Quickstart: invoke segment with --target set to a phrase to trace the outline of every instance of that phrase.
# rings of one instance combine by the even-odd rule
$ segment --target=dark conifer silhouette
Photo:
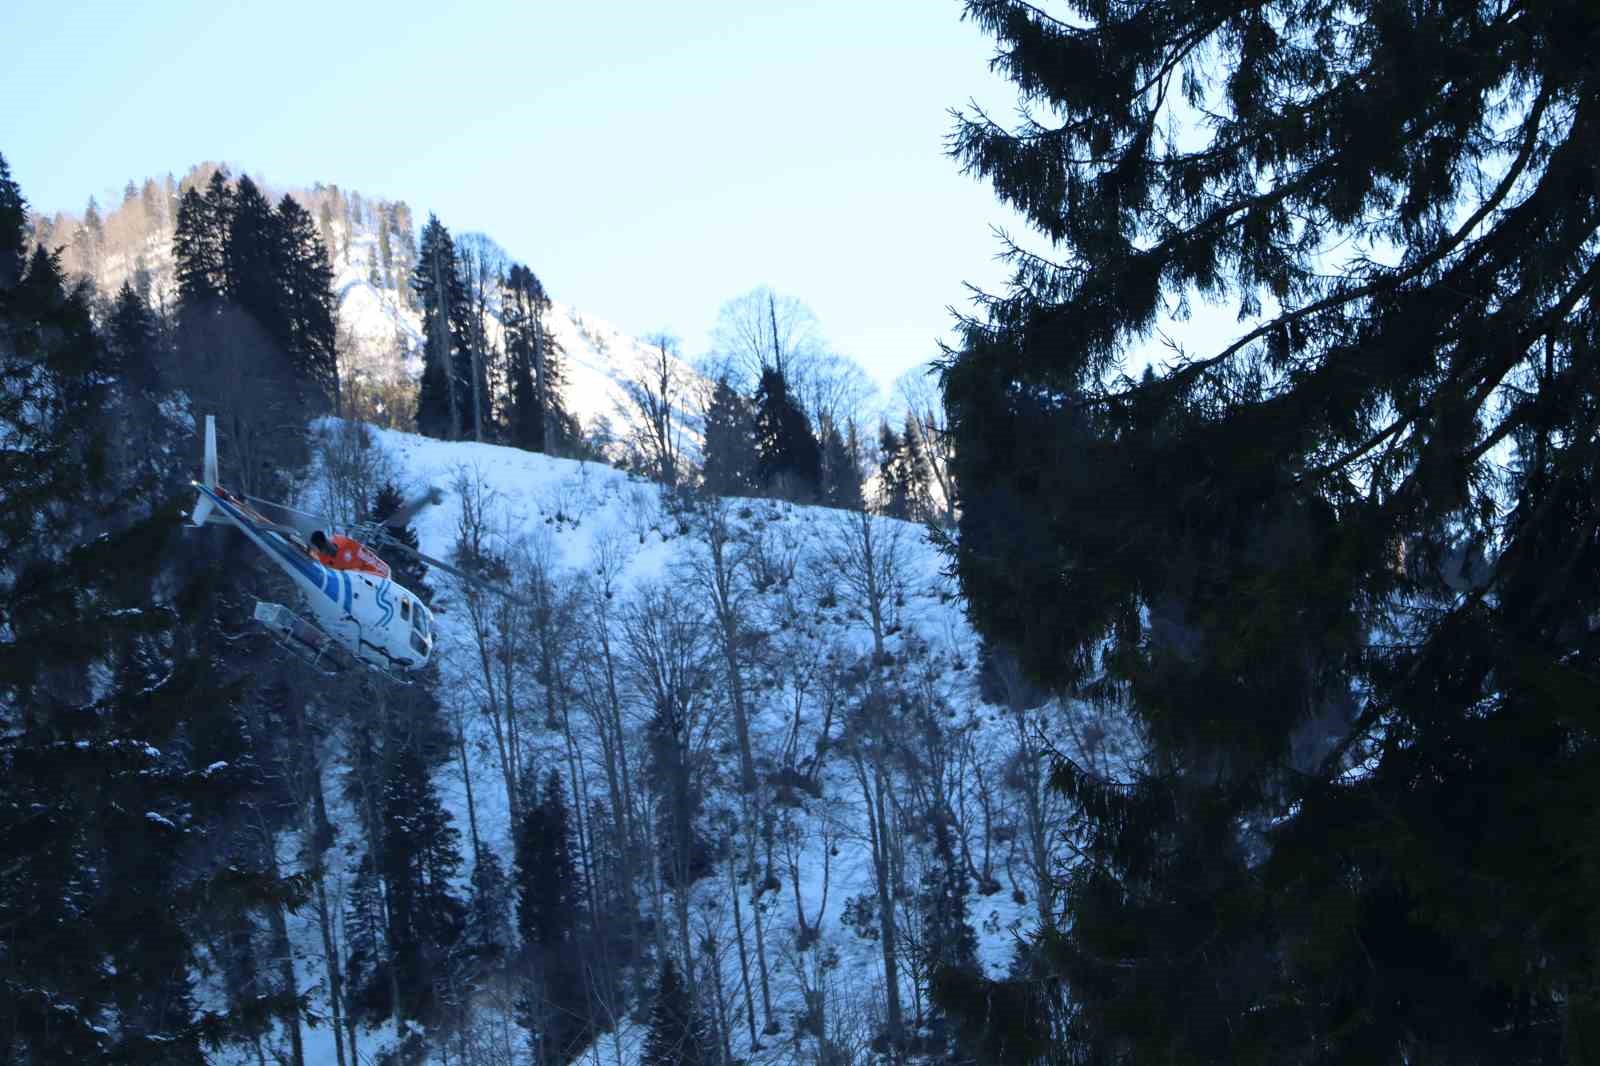
[[[544,323],[551,302],[537,276],[527,267],[515,263],[501,285],[503,326],[510,393],[509,430],[511,444],[527,450],[558,454],[571,446],[578,436],[577,422],[566,410],[561,396],[564,383],[560,347]]]
[[[730,385],[725,376],[717,380],[705,415],[703,432],[704,486],[707,492],[719,496],[752,496],[758,489],[756,469],[757,458],[755,413],[749,401]]]
[[[448,230],[432,214],[422,234],[418,258],[410,283],[421,305],[425,328],[424,365],[416,415],[418,432],[443,439],[459,439],[471,410],[470,325],[466,318],[468,305],[465,289],[456,264],[455,248]]]
[[[756,480],[764,490],[790,499],[808,501],[815,498],[820,486],[821,466],[821,450],[804,412],[791,393],[784,372],[769,366],[763,369],[754,400],[757,455]]]
[[[640,1059],[641,1066],[708,1066],[717,1061],[716,1051],[703,1016],[696,1009],[689,991],[685,986],[671,957],[662,959],[660,974],[650,1012],[649,1027]]]
[[[588,999],[583,952],[582,906],[584,886],[572,848],[572,835],[564,790],[560,778],[552,771],[537,799],[528,796],[515,839],[517,871],[517,919],[528,980],[525,1002],[525,1021],[530,1031],[530,1048],[535,1062],[544,1066],[558,1066],[571,1060],[593,1037],[592,1011]]]
[[[294,199],[285,195],[277,207],[275,221],[281,262],[278,282],[285,342],[298,376],[307,391],[307,405],[312,412],[339,411],[340,383],[337,356],[337,299],[332,289],[333,276],[326,249],[309,213]]]
[[[1150,750],[1137,776],[1119,783],[1063,761],[1054,779],[1076,806],[1083,859],[1071,875],[1059,928],[1044,932],[1034,980],[952,998],[1007,1061],[1033,1061],[1042,1012],[1052,1010],[1067,1061],[1550,1061],[1589,1055],[1597,1031],[1592,965],[1600,940],[1589,915],[1600,881],[1574,814],[1600,806],[1600,760],[1591,734],[1600,579],[1595,446],[1600,84],[1600,9],[1582,0],[1531,5],[1069,4],[1056,17],[1020,0],[971,0],[967,14],[999,40],[999,63],[1041,121],[1010,129],[971,113],[956,127],[953,152],[1052,243],[1049,259],[1016,252],[1017,283],[965,329],[943,377],[964,512],[953,562],[987,637],[1014,645],[1033,679],[1131,709]],[[1173,307],[1201,297],[1223,301],[1242,317],[1233,340],[1185,353],[1140,382],[1122,375],[1120,361]],[[1178,110],[1206,119],[1170,137]],[[1059,980],[1069,1012],[1044,994]]]
[[[196,595],[191,576],[174,563],[172,508],[140,501],[147,486],[110,458],[127,387],[114,374],[140,362],[149,339],[148,309],[127,289],[114,317],[115,353],[94,332],[83,291],[68,292],[55,254],[40,247],[17,273],[25,243],[21,196],[0,160],[0,380],[27,387],[0,389],[0,493],[0,553],[6,558],[0,588],[0,854],[0,1061],[28,1064],[67,1061],[200,1062],[202,1041],[226,1039],[257,1023],[223,1011],[201,1018],[191,984],[196,935],[226,915],[296,899],[296,889],[255,866],[222,866],[200,845],[246,783],[244,774],[204,761],[210,752],[188,708],[204,707],[209,724],[234,718],[240,694],[220,677],[200,623],[179,610]],[[251,1010],[258,1019],[296,1012],[298,1000],[267,982],[254,990]]]
[[[855,446],[855,427],[850,425],[847,438],[832,419],[825,419],[821,441],[821,490],[819,502],[832,507],[859,510],[863,505],[861,474]]]

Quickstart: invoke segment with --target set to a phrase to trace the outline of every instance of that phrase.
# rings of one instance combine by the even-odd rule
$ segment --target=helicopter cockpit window
[[[410,600],[402,597],[400,613],[403,620],[410,621],[411,615]]]
[[[420,655],[427,655],[429,631],[428,611],[419,603],[412,615],[412,629],[410,637],[411,647]]]

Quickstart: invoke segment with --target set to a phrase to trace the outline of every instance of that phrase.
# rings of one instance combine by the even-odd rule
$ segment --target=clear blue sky
[[[540,274],[555,297],[634,333],[665,330],[682,336],[686,355],[700,355],[721,302],[763,282],[809,303],[833,347],[859,360],[882,384],[931,355],[950,322],[945,306],[966,303],[963,281],[997,289],[1004,277],[989,226],[1018,226],[987,186],[962,176],[943,152],[949,109],[973,98],[1005,117],[1015,94],[986,67],[993,44],[961,16],[959,0],[820,0],[816,2],[410,3],[63,3],[10,0],[0,13],[4,50],[0,89],[10,102],[0,144],[24,193],[38,210],[80,210],[90,194],[118,196],[126,179],[182,171],[202,159],[220,159],[286,187],[323,180],[434,212],[455,232],[485,231]]]

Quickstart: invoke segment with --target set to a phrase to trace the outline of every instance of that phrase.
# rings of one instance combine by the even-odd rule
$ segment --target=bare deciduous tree
[[[323,424],[316,445],[319,478],[313,504],[323,514],[341,523],[352,524],[366,520],[379,491],[386,482],[398,482],[400,478],[398,467],[386,451],[374,440],[368,427],[354,420]]]
[[[843,512],[834,519],[822,546],[829,571],[839,582],[840,598],[867,621],[873,639],[874,663],[884,662],[886,638],[897,623],[899,605],[902,600],[906,552],[902,524],[861,512]]]
[[[957,491],[953,471],[953,437],[949,434],[948,420],[941,400],[927,367],[919,367],[907,372],[896,383],[896,393],[905,405],[908,417],[906,421],[907,429],[916,434],[916,441],[927,464],[933,484],[929,488],[939,515],[938,521],[949,529],[957,522]]]
[[[665,334],[656,334],[646,339],[652,351],[621,384],[630,409],[619,412],[629,425],[629,444],[637,463],[663,485],[675,488],[683,471],[682,420],[686,412],[694,379],[679,357],[677,339]]]
[[[731,299],[722,306],[713,334],[714,348],[718,362],[737,376],[746,391],[750,391],[766,366],[779,370],[793,386],[802,371],[825,350],[815,316],[799,299],[778,294],[764,285]]]

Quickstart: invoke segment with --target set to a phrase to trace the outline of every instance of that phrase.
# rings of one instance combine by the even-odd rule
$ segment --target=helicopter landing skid
[[[335,639],[285,606],[267,601],[257,601],[253,617],[275,635],[277,643],[325,676],[332,677],[337,675],[343,665],[340,658],[341,647]]]

